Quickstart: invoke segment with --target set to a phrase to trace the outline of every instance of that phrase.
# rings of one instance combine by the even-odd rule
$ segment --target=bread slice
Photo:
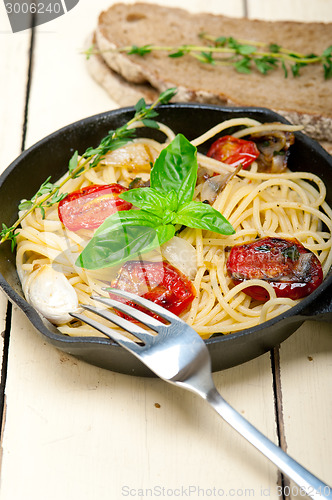
[[[199,35],[204,32],[217,37],[223,36],[278,44],[295,52],[321,54],[331,43],[332,24],[324,23],[274,22],[233,18],[205,13],[193,14],[181,9],[143,3],[127,4],[117,3],[100,14],[96,31],[96,47],[100,50],[99,63],[106,64],[103,71],[97,77],[117,102],[122,105],[130,104],[129,99],[133,91],[144,96],[148,90],[156,89],[158,93],[170,87],[178,87],[176,101],[213,103],[223,105],[256,106],[273,109],[295,123],[301,123],[308,134],[317,139],[332,142],[332,80],[325,80],[322,67],[314,64],[301,68],[299,77],[293,77],[290,73],[286,79],[282,68],[274,70],[264,76],[255,69],[249,74],[238,73],[232,66],[217,66],[201,63],[189,55],[179,58],[169,58],[166,52],[153,52],[142,57],[115,52],[111,49],[127,46],[151,44],[176,46],[186,44],[203,45]],[[112,86],[117,74],[123,79],[118,81],[118,91],[112,95]]]
[[[135,105],[142,96],[147,102],[152,102],[158,97],[159,93],[157,90],[147,83],[145,84],[132,84],[126,80],[119,74],[112,70],[106,63],[102,56],[97,53],[92,53],[87,60],[87,67],[90,74],[107,92],[114,101],[121,106],[128,106]],[[90,47],[92,43],[97,48],[95,36],[93,35],[88,41],[87,47]]]

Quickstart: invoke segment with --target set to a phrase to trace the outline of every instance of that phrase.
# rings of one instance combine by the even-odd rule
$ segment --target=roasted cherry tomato
[[[261,279],[267,281],[275,290],[277,297],[287,297],[295,300],[308,295],[318,287],[323,279],[323,273],[319,259],[296,239],[284,239],[272,237],[268,237],[259,239],[247,244],[237,245],[232,248],[227,261],[227,270],[235,285],[249,279]],[[263,287],[254,286],[244,289],[246,294],[260,301],[266,301],[270,296]]]
[[[107,185],[92,185],[73,192],[69,194],[59,203],[58,210],[58,214],[61,221],[68,229],[75,231],[82,229],[94,229],[100,226],[107,217],[117,211],[128,210],[132,207],[132,204],[117,197],[128,189],[116,183]]]
[[[195,296],[195,290],[193,285],[187,277],[172,265],[164,261],[160,262],[128,261],[121,268],[111,287],[134,293],[158,304],[177,315],[178,315],[188,310]],[[113,297],[123,302],[127,302],[132,306],[141,309],[137,305],[115,296]],[[157,317],[151,313],[150,315]]]
[[[258,157],[260,153],[255,143],[254,142],[236,138],[230,135],[226,135],[216,140],[211,146],[208,151],[207,156],[231,165],[235,167],[242,163],[242,168],[246,168]]]

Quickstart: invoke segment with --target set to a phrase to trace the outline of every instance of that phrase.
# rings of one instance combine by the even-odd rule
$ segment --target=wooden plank
[[[306,21],[315,22],[330,22],[332,14],[332,0],[317,0],[313,1],[293,0],[292,1],[286,0],[271,1],[257,0],[246,0],[248,8],[248,17],[253,19],[282,20]]]
[[[5,428],[1,486],[1,500],[17,498],[32,500],[71,498],[108,500],[130,495],[140,497],[139,490],[164,488],[176,496],[179,488],[185,497],[189,487],[196,488],[196,498],[201,491],[225,490],[226,495],[267,496],[278,498],[276,488],[277,470],[194,396],[167,385],[159,380],[135,378],[98,369],[59,352],[41,340],[20,311],[14,310],[7,388],[8,409]],[[29,108],[28,145],[71,121],[111,108],[114,104],[86,73],[83,59],[79,53],[100,9],[109,5],[109,0],[98,2],[98,11],[92,2],[82,1],[69,14],[38,30],[34,60],[34,70]],[[272,379],[269,354],[244,365],[215,375],[216,384],[226,398],[272,440],[276,441]],[[219,6],[219,1],[208,3],[187,1],[182,6],[199,10],[214,9],[229,14],[239,15],[242,2],[228,2],[226,6]],[[51,60],[53,71],[47,71]]]
[[[331,455],[332,437],[331,418],[332,412],[332,328],[330,323],[311,322],[306,323],[291,337],[282,345],[280,353],[283,408],[283,419],[288,453],[302,461],[304,465],[324,481],[331,485],[332,459]],[[285,493],[290,492],[292,498],[302,495],[296,486],[292,483],[285,488]]]
[[[26,32],[17,34],[12,34],[9,22],[3,4],[0,8],[0,32],[1,36],[0,53],[1,68],[0,89],[0,148],[1,152],[0,159],[0,173],[2,173],[5,169],[21,152],[27,80],[29,57],[30,33]],[[0,367],[4,366],[4,371],[1,376],[1,392],[3,391],[6,377],[6,366],[5,361],[8,353],[3,350],[7,350],[7,344],[4,343],[4,336],[8,334],[6,331],[6,323],[8,304],[7,297],[0,291]],[[4,394],[0,394],[0,405],[4,406]],[[3,409],[5,415],[5,408],[0,408],[0,416]],[[0,220],[1,224],[8,221]]]
[[[0,173],[20,154],[22,143],[22,136],[23,130],[26,92],[28,68],[29,56],[30,36],[30,32],[25,32],[13,34],[10,29],[9,22],[5,15],[0,15],[0,30],[1,36],[0,53],[0,57],[2,68],[2,77],[0,81],[0,115],[2,118],[0,122],[0,147],[1,151],[0,162]]]

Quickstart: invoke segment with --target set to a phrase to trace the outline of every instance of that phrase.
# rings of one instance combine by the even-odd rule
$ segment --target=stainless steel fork
[[[314,499],[332,498],[332,488],[320,480],[302,466],[266,437],[225,401],[216,389],[212,378],[210,357],[207,347],[199,335],[188,325],[174,314],[146,299],[124,291],[115,289],[107,289],[113,294],[135,303],[165,320],[167,324],[127,304],[112,298],[107,298],[100,296],[92,296],[93,299],[126,315],[135,319],[152,330],[153,334],[140,326],[113,312],[108,309],[85,305],[84,308],[110,321],[138,338],[139,343],[129,339],[117,331],[79,313],[72,313],[72,316],[83,321],[115,341],[138,358],[159,377],[168,382],[189,390],[197,394],[207,401],[218,414],[278,467],[282,472],[296,483],[301,489],[302,495],[306,494]]]

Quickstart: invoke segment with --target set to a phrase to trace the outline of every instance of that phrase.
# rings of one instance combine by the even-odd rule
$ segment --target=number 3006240
[[[61,13],[62,9],[61,3],[50,3],[36,2],[38,3],[30,2],[25,2],[21,3],[17,2],[7,2],[5,5],[8,14],[40,14],[47,13],[51,14],[52,13],[57,14]]]

